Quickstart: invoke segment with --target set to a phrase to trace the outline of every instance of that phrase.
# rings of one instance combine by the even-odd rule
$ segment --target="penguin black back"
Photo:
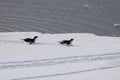
[[[34,38],[27,38],[23,39],[24,41],[30,44],[34,43],[36,39],[37,37],[38,39],[38,36],[34,36]]]
[[[70,45],[71,43],[74,39],[72,38],[69,40],[64,40],[59,43],[62,44]]]

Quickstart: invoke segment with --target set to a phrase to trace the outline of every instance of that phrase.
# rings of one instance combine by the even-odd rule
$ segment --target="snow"
[[[84,6],[82,7],[87,9],[91,6],[89,4],[85,4],[86,5],[82,5]]]
[[[115,28],[119,28],[120,26],[120,24],[115,24],[113,25]]]
[[[0,79],[3,80],[119,80],[120,78],[119,73],[120,75],[120,38],[118,37],[98,36],[93,34],[87,33],[76,33],[56,34],[44,34],[37,32],[9,32],[7,33],[0,33]],[[33,38],[35,36],[39,36],[35,43],[31,45],[30,45],[21,40],[27,37]],[[62,40],[69,39],[71,38],[75,39],[72,44],[72,45],[69,46],[65,45],[60,45],[58,42]]]

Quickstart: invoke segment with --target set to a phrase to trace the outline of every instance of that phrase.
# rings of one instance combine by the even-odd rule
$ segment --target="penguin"
[[[30,44],[33,44],[38,37],[39,36],[34,36],[34,38],[29,38],[21,39]]]

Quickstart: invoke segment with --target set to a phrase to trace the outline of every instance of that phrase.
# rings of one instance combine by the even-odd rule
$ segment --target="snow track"
[[[111,67],[106,67],[96,68],[83,70],[71,72],[65,73],[59,73],[47,75],[36,76],[30,77],[21,78],[11,79],[9,80],[27,80],[41,78],[54,77],[61,76],[72,75],[86,72],[94,71],[107,69],[116,68],[120,66],[109,66]]]
[[[113,60],[120,59],[120,53],[112,53],[110,54],[105,54],[93,55],[79,56],[67,57],[57,58],[49,59],[35,60],[23,61],[9,62],[1,62],[0,65],[0,70],[5,69],[9,69],[20,68],[33,67],[48,66],[53,65],[57,65],[69,63],[85,62],[98,61],[109,60]]]

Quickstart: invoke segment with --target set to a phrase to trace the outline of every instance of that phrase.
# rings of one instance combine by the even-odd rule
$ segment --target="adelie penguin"
[[[71,44],[74,39],[73,38],[69,40],[63,40],[58,43],[62,44],[71,45]]]
[[[30,44],[36,43],[35,42],[35,41],[38,37],[39,36],[34,36],[34,38],[29,38],[21,39]]]

